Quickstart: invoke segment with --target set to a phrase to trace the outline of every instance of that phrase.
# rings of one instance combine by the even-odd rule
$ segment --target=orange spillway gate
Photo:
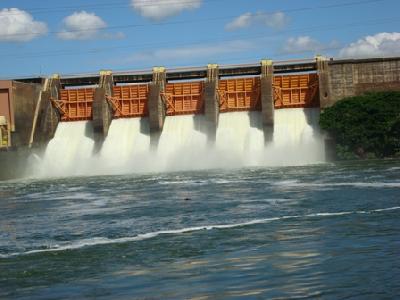
[[[289,75],[274,76],[273,84],[275,109],[290,108],[319,107],[319,96],[318,75],[314,73],[309,74]],[[220,100],[220,112],[247,111],[254,111],[261,110],[261,82],[260,77],[225,79],[219,81],[218,92]],[[166,83],[165,91],[160,94],[166,107],[166,114],[169,116],[191,114],[204,114],[204,81],[194,81],[192,82]],[[115,118],[128,118],[148,116],[149,84],[133,84],[131,85],[117,86],[113,87],[114,97],[107,96],[107,100],[113,106]],[[59,100],[52,99],[53,104],[60,112],[62,121],[92,120],[92,108],[95,88],[82,88],[80,89],[64,89],[60,91],[61,96]]]
[[[165,93],[160,93],[166,105],[167,110],[166,111],[167,115],[171,116],[175,115],[196,114],[200,114],[204,112],[204,101],[203,97],[204,91],[204,81],[192,81],[194,82],[176,83],[166,83]]]
[[[261,110],[261,104],[260,97],[261,93],[260,86],[260,77],[253,77],[251,78],[241,78],[224,80],[220,80],[219,83],[218,91],[220,98],[220,112],[244,111],[248,111]]]
[[[275,109],[290,108],[313,107],[319,107],[319,94],[318,92],[319,88],[318,75],[314,73],[309,74],[291,75],[278,76],[274,76],[274,83],[273,81],[274,93]]]
[[[119,118],[143,117],[148,115],[148,104],[149,84],[139,84],[137,85],[115,86],[113,89],[114,96],[107,99],[111,100],[115,111],[114,117]]]
[[[67,121],[92,120],[92,106],[94,98],[94,88],[86,88],[82,89],[72,89],[64,90],[64,89],[60,91],[61,100],[52,100],[54,104],[61,113],[61,121]]]

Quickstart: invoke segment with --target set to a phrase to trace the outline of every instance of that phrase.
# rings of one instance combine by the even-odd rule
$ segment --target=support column
[[[43,89],[40,95],[35,112],[35,114],[29,146],[36,145],[47,144],[54,136],[60,120],[60,116],[58,110],[52,105],[51,99],[60,99],[60,91],[61,87],[60,78],[58,74],[54,74],[51,78],[46,79],[43,85]]]
[[[164,67],[153,67],[153,80],[150,84],[148,103],[149,115],[149,124],[151,139],[151,144],[154,145],[158,144],[158,140],[163,128],[165,118],[166,114],[166,107],[161,95],[165,90],[166,82],[166,71]]]
[[[220,104],[218,91],[219,75],[219,69],[218,65],[214,64],[209,64],[207,68],[207,78],[205,83],[204,92],[204,108],[205,116],[207,124],[207,128],[208,138],[210,142],[215,142],[219,118],[219,110]]]
[[[93,126],[95,142],[101,144],[108,135],[108,131],[112,121],[113,113],[112,108],[110,104],[107,100],[107,96],[113,97],[113,87],[114,85],[112,73],[111,71],[101,71],[100,74],[99,86],[95,89],[93,105],[92,109],[93,115]]]
[[[330,81],[329,83],[329,68],[328,59],[324,57],[320,56],[317,56],[316,59],[317,68],[319,84],[319,88],[320,108],[323,109],[329,107],[331,104]]]
[[[271,142],[273,138],[274,122],[274,102],[273,79],[273,64],[272,60],[261,60],[261,94],[262,116],[265,142]]]

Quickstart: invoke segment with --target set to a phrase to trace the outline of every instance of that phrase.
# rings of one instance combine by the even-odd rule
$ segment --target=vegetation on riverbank
[[[335,139],[337,146],[337,155],[338,159],[370,158],[400,157],[400,92],[375,92],[353,97],[346,98],[338,102],[333,106],[324,110],[321,114],[320,119],[320,127],[325,130]]]

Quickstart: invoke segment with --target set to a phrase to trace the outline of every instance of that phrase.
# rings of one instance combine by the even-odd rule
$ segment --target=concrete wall
[[[32,84],[16,82],[14,80],[12,90],[13,88],[12,99],[12,105],[14,113],[14,129],[11,134],[12,147],[21,147],[28,146],[29,144],[34,116],[37,102],[39,98],[40,92],[42,88],[42,84]]]
[[[400,58],[387,58],[385,59],[371,59],[353,60],[329,61],[329,85],[329,97],[321,104],[321,108],[328,107],[332,105],[343,98],[362,94],[371,91],[382,91],[393,90],[400,91]]]

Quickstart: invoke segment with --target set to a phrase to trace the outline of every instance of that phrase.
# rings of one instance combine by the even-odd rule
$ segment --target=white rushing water
[[[55,136],[49,143],[47,147],[42,160],[36,162],[35,171],[35,175],[49,177],[54,176],[58,177],[63,176],[72,176],[86,173],[88,163],[91,159],[94,145],[94,141],[91,137],[94,132],[90,123],[85,121],[78,121],[76,122],[59,122]]]
[[[275,111],[274,132],[273,143],[267,145],[265,153],[260,162],[261,165],[277,166],[292,165],[303,165],[324,162],[325,154],[323,139],[320,135],[318,123],[320,110],[314,108],[302,109],[291,108],[293,109],[283,109]]]
[[[162,171],[169,171],[195,169],[200,169],[208,167],[205,157],[207,157],[207,136],[205,132],[205,123],[204,116],[200,115],[183,115],[185,116],[168,117],[166,118],[163,130],[158,145],[155,157],[158,164],[157,170]]]
[[[318,132],[319,109],[284,109],[275,111],[275,122],[273,142],[265,145],[262,127],[262,118],[260,112],[237,112],[220,114],[215,144],[210,144],[207,139],[205,119],[202,115],[191,115],[167,117],[157,147],[153,150],[150,145],[149,124],[147,118],[117,119],[112,122],[108,136],[104,142],[99,153],[94,153],[94,143],[91,137],[93,131],[90,122],[80,122],[60,123],[54,139],[50,142],[42,159],[35,168],[35,175],[44,176],[61,176],[82,175],[115,174],[138,172],[154,172],[205,169],[210,168],[236,168],[246,166],[270,166],[299,165],[315,163],[320,163],[324,161],[324,149],[322,140]]]
[[[131,118],[129,119],[117,119],[113,121],[109,129],[108,135],[104,142],[100,152],[95,159],[97,163],[94,168],[95,172],[107,174],[111,173],[115,174],[124,173],[128,173],[132,170],[138,169],[139,165],[143,170],[142,165],[148,162],[150,147],[149,123],[147,118]]]

